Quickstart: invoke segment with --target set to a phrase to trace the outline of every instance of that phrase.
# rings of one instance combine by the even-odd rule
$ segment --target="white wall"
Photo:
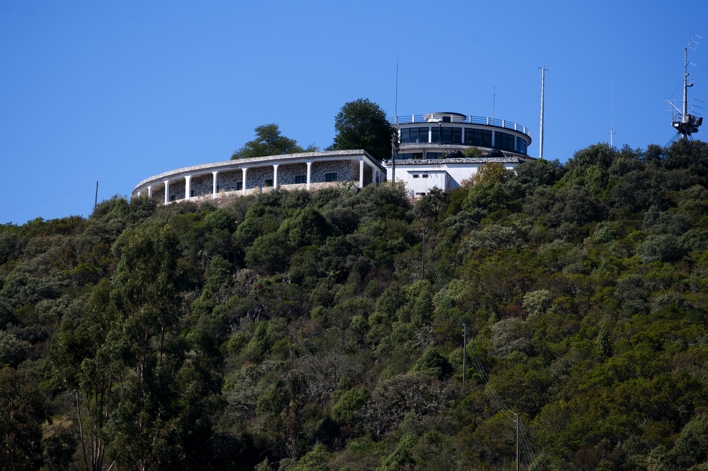
[[[396,181],[404,182],[408,190],[413,196],[420,197],[422,192],[426,194],[434,187],[444,190],[449,190],[460,187],[463,181],[472,177],[484,163],[467,163],[447,164],[443,163],[437,164],[422,163],[420,164],[397,165],[396,170]],[[506,169],[511,170],[519,164],[513,163],[503,163]],[[391,173],[390,167],[387,173]],[[423,179],[423,175],[429,176]],[[413,175],[418,175],[417,179]]]

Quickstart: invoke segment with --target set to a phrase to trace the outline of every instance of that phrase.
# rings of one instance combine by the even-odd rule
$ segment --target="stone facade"
[[[212,193],[213,179],[212,174],[205,174],[196,176],[191,179],[191,197],[195,197],[200,196],[207,195]]]

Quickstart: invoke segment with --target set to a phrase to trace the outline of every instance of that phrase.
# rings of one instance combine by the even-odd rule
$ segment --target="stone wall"
[[[157,189],[153,188],[152,195],[152,199],[153,199],[160,203],[164,202],[164,187],[160,188],[162,189]]]
[[[236,191],[238,187],[237,185],[242,182],[242,170],[238,169],[238,170],[219,172],[217,175],[217,188],[218,192],[223,192]]]
[[[184,178],[179,180],[169,182],[169,200],[171,201],[185,199],[185,182]]]
[[[247,189],[250,189],[258,187],[265,187],[267,178],[273,180],[274,170],[272,166],[262,167],[249,168],[247,172],[246,180],[246,185]]]
[[[326,182],[326,174],[331,173],[336,173],[337,175],[336,181],[347,181],[351,180],[351,161],[325,161],[323,162],[314,162],[311,171],[311,182]]]
[[[304,163],[297,163],[299,164],[283,165],[279,165],[278,170],[278,185],[294,185],[296,180],[295,177],[298,176],[306,176],[307,172],[307,165]]]
[[[196,197],[196,196],[207,195],[212,193],[213,180],[213,174],[204,174],[196,176],[191,179],[191,196]]]

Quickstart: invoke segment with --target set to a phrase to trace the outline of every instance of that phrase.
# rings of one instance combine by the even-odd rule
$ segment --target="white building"
[[[390,160],[383,163],[389,177],[405,184],[411,196],[418,197],[424,196],[434,187],[444,190],[453,189],[460,186],[463,180],[471,178],[481,166],[493,162],[501,163],[509,170],[524,162],[534,160],[526,154],[531,141],[530,129],[516,123],[500,119],[478,117],[451,112],[437,112],[424,115],[396,117],[393,125],[398,127],[400,147],[394,163]],[[466,158],[461,153],[472,147],[479,149],[481,156]]]
[[[172,170],[147,178],[136,185],[132,193],[133,197],[147,196],[165,204],[180,201],[218,198],[223,196],[244,195],[269,191],[275,188],[312,190],[349,182],[354,187],[362,188],[369,184],[378,185],[386,179],[383,166],[363,150],[337,151],[290,154],[233,160],[198,165]]]

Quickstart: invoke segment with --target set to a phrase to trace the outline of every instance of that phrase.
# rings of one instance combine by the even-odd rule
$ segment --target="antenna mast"
[[[392,182],[395,186],[396,181],[395,176],[395,162],[396,146],[397,136],[392,134],[391,138],[391,142],[392,148],[391,152],[392,162]],[[397,129],[398,121],[397,111],[398,91],[398,77],[399,63],[398,56],[397,54],[396,69],[396,84],[395,103],[394,120],[394,124]]]
[[[684,67],[683,90],[682,108],[680,111],[673,103],[673,101],[668,101],[674,109],[672,120],[672,125],[683,138],[691,139],[691,134],[698,131],[698,127],[702,125],[703,117],[696,117],[688,112],[688,88],[693,86],[693,81],[689,79],[688,64],[694,65],[688,61],[688,50],[693,49],[692,44],[700,44],[693,38],[703,38],[695,33],[691,38],[688,44],[684,50]]]
[[[544,112],[545,90],[545,73],[547,69],[545,67],[539,67],[542,71],[542,79],[541,96],[540,119],[540,128],[539,151],[539,158],[543,160],[543,152],[544,130]]]
[[[614,149],[613,142],[613,135],[616,134],[613,129],[613,106],[614,86],[614,80],[612,80],[611,99],[611,119],[610,140],[610,148]]]

